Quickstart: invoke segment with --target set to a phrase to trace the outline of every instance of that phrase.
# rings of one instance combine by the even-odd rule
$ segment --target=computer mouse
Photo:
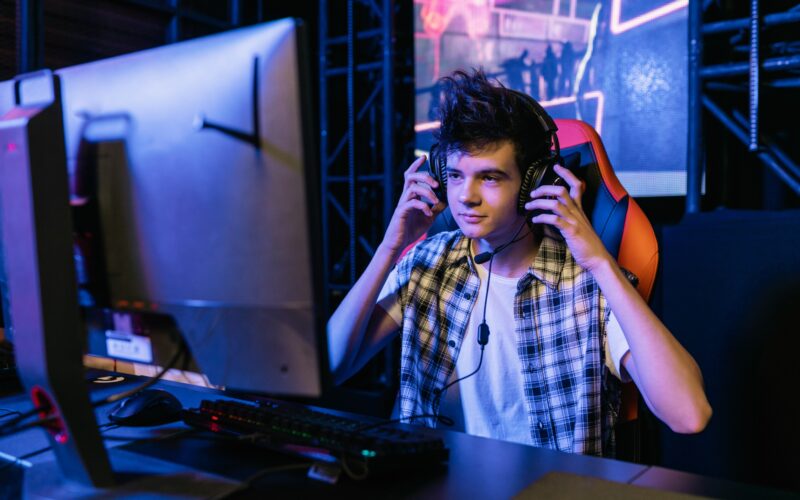
[[[183,406],[175,396],[165,390],[157,389],[148,389],[137,393],[123,400],[115,407],[111,411],[108,416],[110,421],[121,426],[155,426],[173,422],[180,419]]]

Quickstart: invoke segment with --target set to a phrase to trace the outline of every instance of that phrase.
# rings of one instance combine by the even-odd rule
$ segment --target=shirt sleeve
[[[605,355],[606,365],[614,376],[624,382],[630,382],[631,380],[629,376],[622,377],[621,361],[624,356],[630,349],[627,341],[624,335],[617,319],[611,310],[606,329]]]
[[[399,300],[398,293],[399,285],[396,265],[391,271],[386,280],[376,302],[398,325],[402,325],[402,308]]]

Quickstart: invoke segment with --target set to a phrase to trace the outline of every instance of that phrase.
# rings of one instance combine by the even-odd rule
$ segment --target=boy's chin
[[[467,238],[474,239],[482,239],[486,236],[487,232],[477,227],[470,225],[467,226],[459,225],[459,227],[462,232]]]
[[[499,239],[505,241],[505,239],[498,235],[494,232],[482,230],[479,228],[470,227],[468,228],[462,228],[462,231],[465,236],[470,239],[488,242],[491,246],[492,242],[495,244],[499,244],[503,242],[498,243]]]

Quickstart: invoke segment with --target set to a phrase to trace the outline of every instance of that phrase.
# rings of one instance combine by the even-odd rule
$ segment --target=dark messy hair
[[[504,87],[499,81],[490,81],[481,69],[473,69],[471,74],[460,70],[440,79],[437,86],[442,91],[439,109],[440,129],[433,134],[439,145],[440,154],[447,155],[457,152],[468,153],[473,150],[482,151],[493,147],[502,141],[509,141],[513,144],[517,166],[522,173],[534,161],[547,154],[550,148],[549,140],[526,96]]]

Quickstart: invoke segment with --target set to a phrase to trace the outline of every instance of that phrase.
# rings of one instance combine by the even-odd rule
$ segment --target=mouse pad
[[[668,492],[620,483],[584,476],[561,472],[550,472],[539,479],[517,494],[514,498],[518,500],[524,500],[537,498],[560,499],[590,498],[594,500],[637,500],[645,498],[649,500],[672,500],[705,498],[680,493]]]

